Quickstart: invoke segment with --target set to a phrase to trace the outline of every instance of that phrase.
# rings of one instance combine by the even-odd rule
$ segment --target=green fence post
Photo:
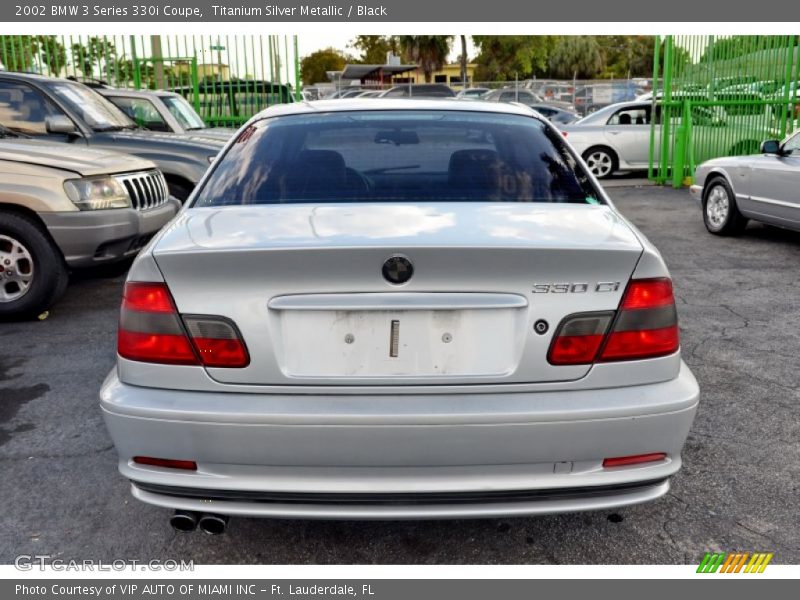
[[[191,64],[191,77],[192,81],[193,93],[193,103],[195,111],[199,114],[200,110],[199,83],[199,73],[198,68],[197,59],[196,55],[192,57]]]
[[[683,104],[681,123],[677,128],[675,134],[676,138],[673,158],[672,173],[672,185],[675,189],[682,187],[684,181],[688,142],[690,134],[691,121],[690,102],[686,100]]]
[[[651,122],[649,148],[648,175],[648,180],[654,180],[655,139],[657,106],[657,93],[660,52],[660,36],[656,34],[654,44],[653,68],[652,83]]]
[[[787,53],[785,77],[784,90],[784,97],[782,103],[781,113],[780,138],[783,139],[787,134],[787,127],[790,115],[793,111],[794,106],[790,106],[791,97],[790,96],[792,75],[792,69],[795,57],[794,36],[787,36]],[[790,117],[793,119],[793,115]]]
[[[671,90],[673,69],[673,35],[666,35],[664,43],[664,70],[663,83],[662,106],[661,116],[662,120],[660,145],[661,147],[659,159],[659,170],[657,178],[657,182],[662,185],[666,183],[669,162],[670,136],[670,124],[672,108],[671,104],[672,96]]]

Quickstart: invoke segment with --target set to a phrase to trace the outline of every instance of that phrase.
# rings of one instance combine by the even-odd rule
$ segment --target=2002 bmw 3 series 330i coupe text
[[[227,515],[327,518],[425,518],[524,515],[617,507],[655,499],[667,491],[698,404],[698,384],[680,356],[677,317],[669,273],[657,250],[619,214],[558,131],[525,106],[417,100],[353,101],[285,105],[262,112],[237,133],[182,211],[137,257],[125,285],[118,339],[118,364],[99,392],[105,419],[136,499],[181,511],[172,524],[191,530],[202,512],[216,514],[202,529],[220,531]]]

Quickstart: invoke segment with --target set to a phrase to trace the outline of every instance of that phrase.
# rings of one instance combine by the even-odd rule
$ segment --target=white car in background
[[[608,178],[618,171],[646,170],[649,165],[652,133],[654,161],[659,161],[661,150],[661,106],[655,105],[656,123],[652,124],[653,103],[634,101],[609,105],[569,125],[561,126],[562,132],[587,164],[592,173],[599,179]],[[718,150],[715,145],[722,139],[726,145],[725,154],[736,155],[751,153],[757,151],[764,136],[764,128],[756,126],[764,120],[752,118],[752,115],[736,115],[722,107],[692,106],[694,150],[697,157],[717,155]],[[676,118],[671,121],[674,127],[679,126],[680,120]]]

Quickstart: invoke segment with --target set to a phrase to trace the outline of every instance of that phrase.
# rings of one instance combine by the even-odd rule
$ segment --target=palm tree
[[[554,76],[564,78],[594,78],[603,70],[603,56],[599,44],[594,36],[563,36],[556,45],[550,57],[550,66],[551,72]]]
[[[467,49],[466,38],[465,34],[460,36],[461,45],[460,68],[460,72],[462,87],[462,89],[466,89],[468,87],[467,82]]]
[[[400,48],[407,60],[417,63],[424,74],[426,83],[431,82],[432,74],[442,68],[448,57],[453,36],[398,36]]]

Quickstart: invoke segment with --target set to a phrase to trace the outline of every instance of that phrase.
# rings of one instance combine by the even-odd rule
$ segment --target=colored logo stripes
[[[706,553],[697,569],[696,573],[763,573],[766,567],[773,557],[773,553],[755,553],[739,552],[737,553]]]

